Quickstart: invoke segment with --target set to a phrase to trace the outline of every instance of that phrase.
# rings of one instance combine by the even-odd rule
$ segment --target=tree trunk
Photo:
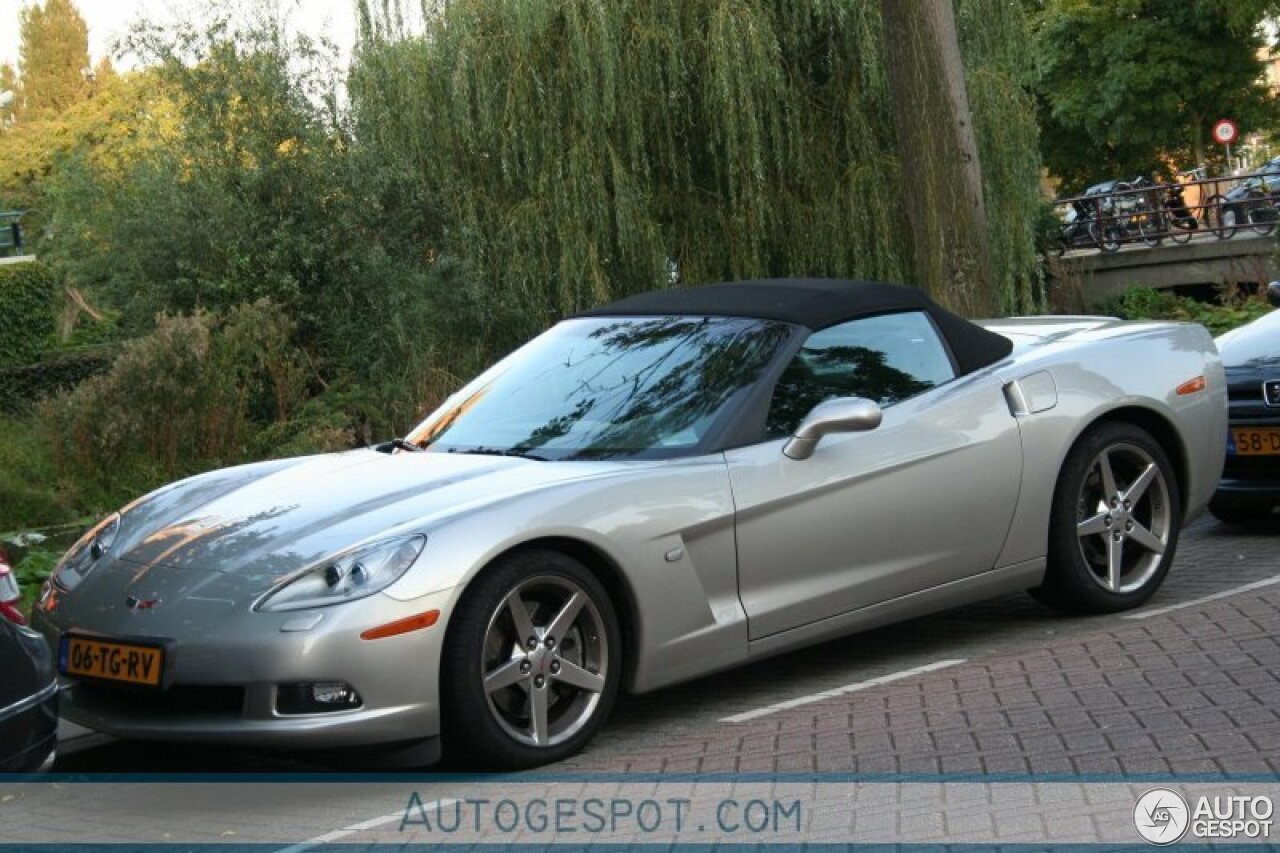
[[[952,0],[881,0],[888,84],[912,239],[917,283],[947,307],[966,316],[990,316],[998,310],[986,220],[980,160],[968,99]]]
[[[1193,152],[1193,158],[1195,167],[1203,167],[1205,164],[1205,151],[1203,139],[1203,118],[1198,114],[1193,114],[1191,125],[1191,137]]]

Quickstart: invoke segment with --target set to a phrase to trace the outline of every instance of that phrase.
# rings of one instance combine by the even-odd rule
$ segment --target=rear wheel
[[[445,747],[490,766],[515,769],[561,760],[579,751],[594,735],[609,714],[619,687],[621,671],[621,635],[617,617],[608,595],[598,579],[580,562],[558,551],[530,550],[503,556],[467,591],[452,618],[441,667],[440,691],[445,717]]]
[[[1160,245],[1166,232],[1165,224],[1162,217],[1157,214],[1151,213],[1144,216],[1139,220],[1138,225],[1141,238],[1146,245],[1153,248]]]
[[[1130,609],[1144,603],[1162,583],[1176,552],[1181,516],[1180,499],[1172,466],[1160,445],[1145,431],[1128,423],[1111,422],[1098,425],[1082,436],[1066,458],[1055,491],[1050,528],[1046,582],[1032,593],[1047,604],[1072,612],[1105,613]]]

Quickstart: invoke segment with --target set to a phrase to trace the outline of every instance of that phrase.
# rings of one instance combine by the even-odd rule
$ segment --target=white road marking
[[[333,831],[294,845],[280,849],[275,853],[305,853],[315,848],[340,841],[353,835],[403,820],[405,814],[404,809],[396,812],[353,824],[343,829]],[[421,807],[425,810],[440,808],[459,802],[453,798],[427,802]]]
[[[727,723],[739,723],[763,717],[785,710],[856,692],[922,674],[965,663],[968,659],[948,659],[833,689],[788,700],[761,708],[721,718],[718,722]]]
[[[1200,598],[1169,605],[1149,610],[1145,610],[1125,615],[1123,618],[1133,620],[1146,619],[1181,609],[1225,598],[1240,593],[1262,588],[1280,583],[1280,576],[1277,576],[1236,587]]]

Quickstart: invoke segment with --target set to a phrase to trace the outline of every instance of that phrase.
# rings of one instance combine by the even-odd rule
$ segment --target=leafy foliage
[[[0,367],[30,361],[52,343],[54,332],[54,307],[56,299],[56,286],[53,275],[45,265],[33,262],[0,266]]]
[[[226,312],[245,302],[268,299],[293,321],[290,345],[301,349],[321,384],[336,390],[356,385],[365,391],[361,431],[380,435],[403,429],[443,392],[433,388],[431,397],[414,397],[434,355],[430,330],[441,325],[428,290],[458,267],[433,264],[422,235],[432,206],[419,195],[403,193],[400,172],[383,166],[384,150],[356,144],[334,110],[334,56],[322,45],[286,38],[278,23],[269,21],[242,31],[231,31],[221,22],[208,29],[144,30],[135,35],[133,48],[156,64],[148,75],[177,113],[172,121],[152,117],[151,144],[135,146],[117,157],[101,146],[82,145],[62,163],[50,184],[54,237],[42,249],[78,286],[121,309],[120,324],[126,334],[146,333],[157,313]]]
[[[87,84],[83,71],[89,68],[87,25],[71,0],[45,0],[43,6],[35,4],[25,7],[19,12],[22,115],[36,119],[47,118],[57,114],[85,96]]]
[[[394,1],[364,7],[364,32],[342,102],[332,49],[300,39],[271,15],[242,30],[226,22],[135,31],[129,46],[149,67],[117,76],[99,68],[90,97],[42,120],[24,120],[0,136],[0,201],[40,207],[39,248],[82,315],[108,320],[63,332],[73,342],[107,342],[111,366],[81,381],[60,372],[76,355],[45,356],[0,376],[18,413],[0,420],[0,440],[22,449],[11,471],[0,469],[0,521],[90,515],[173,477],[260,456],[341,447],[402,433],[469,374],[555,320],[584,306],[658,286],[764,275],[826,274],[912,280],[914,262],[904,222],[916,194],[896,155],[879,5],[858,0],[820,0],[804,4],[684,0],[454,0],[412,35],[396,24]],[[982,164],[998,302],[1006,310],[1032,307],[1037,270],[1028,228],[1038,210],[1035,129],[1030,117],[1022,9],[1007,0],[955,0]],[[29,409],[32,377],[74,387]]]
[[[777,275],[834,275],[913,280],[904,209],[913,202],[912,176],[899,173],[884,72],[881,24],[876,4],[832,1],[802,4],[698,2],[462,1],[450,4],[421,39],[386,37],[396,30],[365,4],[366,34],[351,82],[356,138],[378,146],[427,196],[438,200],[449,229],[443,251],[457,255],[483,295],[485,309],[470,318],[486,349],[500,349],[561,316],[600,301],[665,284]],[[993,193],[992,217],[999,223],[1028,220],[1036,181],[1034,129],[1028,116],[999,138],[994,119],[982,136],[999,180],[1021,180],[1026,187]],[[969,67],[987,84],[980,108],[1025,109],[1029,103],[1017,87],[1019,55],[977,35],[966,39]],[[1026,250],[1002,248],[996,286],[1002,306],[1021,303],[1034,266]],[[1022,26],[1016,3],[967,3],[968,30],[985,14],[1016,31]],[[1026,233],[1021,226],[1009,233],[1010,244]]]
[[[1252,321],[1270,312],[1273,308],[1259,295],[1251,295],[1232,290],[1221,293],[1218,304],[1205,303],[1164,290],[1158,290],[1146,287],[1131,287],[1122,295],[1099,306],[1100,312],[1128,319],[1153,319],[1192,322],[1204,325],[1215,336]]]
[[[115,355],[114,349],[109,346],[90,346],[51,351],[43,354],[39,361],[28,363],[0,366],[0,412],[23,412],[29,410],[34,403],[48,396],[72,389],[81,382],[109,368]]]
[[[1037,64],[1035,87],[1039,97],[1044,159],[1051,172],[1065,181],[1069,190],[1081,190],[1090,182],[1160,170],[1168,160],[1197,164],[1205,161],[1205,145],[1211,124],[1219,118],[1232,117],[1246,130],[1264,127],[1278,117],[1275,101],[1265,87],[1258,52],[1263,44],[1257,25],[1277,5],[1269,0],[1045,0],[1033,18]]]
[[[64,471],[99,478],[104,485],[119,481],[122,471],[136,472],[140,481],[130,484],[140,491],[179,476],[256,457],[271,450],[256,443],[261,424],[290,422],[307,394],[307,370],[291,344],[292,320],[276,305],[264,300],[238,306],[222,317],[201,311],[188,315],[160,315],[152,333],[125,343],[121,354],[107,372],[86,381],[69,394],[44,403],[43,415]],[[310,435],[316,448],[350,445],[350,435],[339,428]]]

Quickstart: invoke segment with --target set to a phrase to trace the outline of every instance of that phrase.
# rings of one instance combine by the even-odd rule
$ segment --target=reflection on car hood
[[[510,457],[424,453],[383,454],[369,450],[315,457],[285,467],[270,466],[259,476],[223,476],[221,488],[205,489],[193,506],[187,495],[204,487],[199,478],[168,492],[162,492],[125,514],[125,531],[116,558],[129,563],[274,579],[301,569],[362,542],[423,529],[436,519],[562,482],[617,473],[634,467],[636,463],[542,462]],[[157,520],[137,527],[137,519],[149,517]],[[165,514],[165,504],[178,508]]]

